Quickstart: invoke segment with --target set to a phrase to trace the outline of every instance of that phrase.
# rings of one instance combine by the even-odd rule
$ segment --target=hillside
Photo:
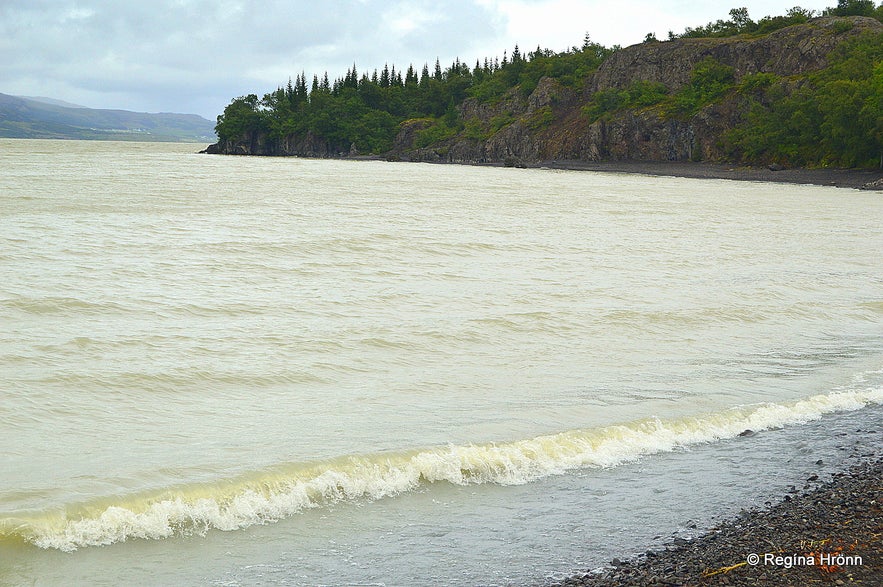
[[[765,32],[755,25],[751,33],[704,37],[693,34],[660,42],[654,39],[625,48],[605,48],[590,42],[561,54],[539,50],[523,56],[516,48],[509,59],[472,68],[458,62],[443,72],[436,63],[435,73],[395,72],[358,76],[355,68],[333,84],[314,78],[310,92],[303,77],[260,100],[254,95],[238,98],[227,107],[216,129],[221,140],[207,150],[212,153],[330,157],[372,154],[398,160],[529,165],[544,161],[713,161],[756,165],[877,168],[883,163],[883,23],[873,17],[812,17]]]
[[[0,94],[0,138],[27,138],[156,141],[203,142],[214,139],[213,123],[196,115],[160,113],[156,114],[140,113],[121,110],[110,110],[69,107],[53,103],[44,98],[32,99]]]

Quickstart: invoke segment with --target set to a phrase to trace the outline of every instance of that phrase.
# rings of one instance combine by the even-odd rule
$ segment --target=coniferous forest
[[[309,132],[327,139],[342,152],[349,152],[353,144],[361,153],[382,153],[390,148],[400,123],[405,119],[426,118],[435,122],[419,140],[422,146],[452,136],[462,128],[455,107],[469,96],[484,101],[499,99],[514,88],[523,93],[531,93],[542,76],[549,76],[575,87],[613,51],[587,40],[584,44],[561,53],[539,49],[524,56],[516,45],[511,55],[475,63],[474,67],[457,61],[443,70],[437,59],[433,68],[425,64],[419,74],[412,65],[404,72],[385,65],[381,72],[360,73],[355,65],[342,77],[330,82],[327,73],[320,78],[315,74],[309,86],[304,75],[260,99],[254,94],[235,99],[218,118],[216,130],[221,140],[241,136],[246,132],[267,132],[273,137]]]
[[[733,67],[708,56],[694,66],[688,82],[674,89],[657,82],[637,80],[628,86],[588,92],[587,80],[621,47],[603,47],[586,36],[582,44],[561,52],[539,48],[525,52],[517,46],[498,57],[467,63],[457,60],[445,68],[438,62],[403,69],[386,63],[382,69],[361,70],[354,64],[343,76],[330,80],[328,74],[307,76],[303,73],[261,98],[254,94],[235,98],[218,118],[216,129],[221,144],[259,135],[271,144],[292,136],[319,138],[334,154],[388,154],[404,124],[417,129],[411,146],[418,150],[456,139],[484,142],[519,118],[504,108],[491,117],[466,116],[463,105],[467,100],[490,108],[514,97],[529,97],[545,77],[557,87],[584,97],[578,114],[585,125],[638,112],[651,112],[661,120],[684,120],[721,102],[738,105],[738,121],[715,138],[716,158],[746,164],[775,162],[791,166],[883,167],[883,34],[878,27],[851,35],[857,16],[883,21],[883,2],[875,6],[873,0],[842,0],[821,14],[797,7],[780,16],[767,16],[755,22],[744,8],[731,9],[728,18],[670,35],[662,42],[649,33],[643,44],[676,43],[688,39],[758,39],[786,28],[813,22],[820,17],[839,17],[829,25],[831,35],[844,35],[821,69],[791,76],[759,71],[737,76]],[[556,115],[553,104],[534,111],[521,122],[534,132],[552,124]]]

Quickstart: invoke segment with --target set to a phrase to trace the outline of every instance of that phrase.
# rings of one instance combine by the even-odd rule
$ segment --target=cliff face
[[[645,43],[628,47],[613,54],[598,70],[588,86],[592,92],[612,88],[624,88],[636,81],[660,82],[671,90],[676,90],[689,82],[691,73],[699,62],[709,57],[734,68],[737,83],[745,75],[764,72],[782,76],[798,75],[826,67],[829,53],[847,37],[869,30],[883,30],[883,24],[873,18],[851,17],[853,28],[839,34],[836,23],[846,19],[832,18],[819,18],[809,23],[780,29],[760,38],[748,39],[737,37],[718,39],[682,39],[674,41]]]
[[[515,89],[493,105],[468,98],[456,108],[464,129],[453,137],[419,148],[421,133],[434,123],[430,120],[413,120],[402,122],[391,150],[383,155],[392,159],[434,162],[527,164],[550,160],[627,160],[670,161],[720,159],[724,156],[720,139],[726,131],[740,126],[748,107],[736,92],[729,92],[697,110],[675,115],[658,107],[626,108],[592,120],[583,111],[597,93],[625,89],[640,81],[662,85],[671,96],[689,84],[697,65],[711,60],[732,70],[733,83],[738,84],[747,74],[770,73],[789,82],[789,78],[824,68],[832,51],[845,40],[868,31],[883,34],[883,24],[872,18],[852,17],[847,18],[820,18],[757,38],[689,39],[643,43],[616,51],[576,90],[564,87],[551,78],[543,78],[527,97]],[[356,154],[332,149],[326,140],[311,134],[272,140],[265,136],[246,135],[234,141],[223,141],[209,148],[209,152],[232,154],[287,155],[310,157],[336,157]]]
[[[314,158],[324,158],[341,157],[349,154],[334,151],[329,146],[327,141],[310,133],[303,135],[288,135],[279,140],[274,140],[264,133],[248,132],[234,140],[221,141],[208,147],[203,152],[212,154],[273,156],[294,156]]]
[[[834,24],[845,19],[821,18],[806,24],[785,28],[760,38],[686,39],[664,42],[651,42],[627,47],[611,55],[577,92],[563,88],[546,77],[528,98],[513,94],[497,105],[489,106],[469,99],[458,108],[461,119],[478,121],[486,125],[495,117],[507,115],[515,120],[485,140],[456,138],[424,149],[414,149],[407,124],[398,137],[393,152],[397,158],[420,161],[524,164],[547,160],[623,160],[678,161],[722,158],[720,138],[724,132],[737,126],[745,115],[745,108],[736,96],[725,97],[689,116],[671,117],[653,108],[627,109],[610,118],[589,122],[582,110],[596,92],[625,89],[637,82],[660,83],[672,94],[687,85],[697,64],[710,57],[721,64],[732,67],[736,84],[748,74],[767,73],[782,77],[796,76],[824,68],[832,50],[846,39],[866,31],[883,32],[883,24],[871,18],[851,17],[852,26],[848,31]],[[549,111],[553,117],[547,125],[537,124],[537,119]]]
[[[578,93],[561,86],[554,79],[542,78],[535,89],[527,98],[515,92],[499,103],[492,106],[473,99],[467,99],[458,108],[459,119],[485,127],[492,126],[494,120],[501,118],[512,120],[487,138],[468,138],[458,137],[430,147],[415,149],[413,137],[425,121],[405,122],[396,139],[392,152],[395,157],[414,161],[468,163],[490,163],[499,162],[517,164],[555,158],[553,146],[565,130],[567,119],[579,110],[581,104]]]

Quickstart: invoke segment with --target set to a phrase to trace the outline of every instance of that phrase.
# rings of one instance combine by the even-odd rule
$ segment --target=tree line
[[[823,16],[862,16],[874,18],[883,22],[883,3],[876,7],[873,0],[839,0],[837,6],[820,11],[810,10],[797,6],[787,11],[785,15],[767,16],[757,21],[750,19],[747,7],[734,8],[729,11],[730,20],[720,19],[695,28],[687,27],[683,33],[679,34],[669,31],[668,38],[672,40],[679,38],[720,38],[741,35],[763,35],[785,27],[808,22],[812,18]],[[657,40],[654,33],[650,33],[646,36],[645,41]]]
[[[481,140],[513,121],[501,116],[484,125],[460,119],[457,107],[469,97],[490,105],[517,91],[527,97],[545,76],[568,88],[580,89],[585,81],[618,46],[608,48],[593,42],[587,34],[582,44],[558,53],[542,48],[523,54],[518,46],[500,58],[478,60],[471,66],[457,59],[449,67],[423,65],[419,72],[410,64],[405,71],[385,64],[381,70],[359,71],[355,64],[341,77],[330,80],[327,73],[308,80],[304,72],[261,98],[254,93],[234,99],[217,119],[216,131],[221,141],[234,141],[257,134],[269,141],[280,141],[289,136],[314,136],[324,140],[332,152],[378,154],[390,150],[403,120],[426,119],[415,146],[424,147],[457,135]],[[868,166],[877,161],[883,148],[883,34],[863,36],[842,46],[827,69],[808,76],[799,84],[764,73],[748,76],[737,86],[731,67],[707,60],[697,66],[690,84],[671,95],[663,85],[640,82],[627,89],[594,93],[583,111],[590,122],[626,109],[656,107],[664,117],[686,117],[718,99],[738,95],[747,110],[745,124],[723,136],[730,157],[746,162],[774,160],[794,165]],[[729,21],[719,20],[669,38],[718,37],[737,35],[760,35],[819,16],[868,16],[883,21],[883,2],[877,7],[872,0],[839,0],[837,5],[819,14],[796,6],[783,15],[753,21],[745,8],[732,8]],[[551,123],[551,110],[546,117],[541,123]],[[836,25],[851,26],[849,20]]]
[[[234,99],[217,121],[216,132],[221,140],[235,139],[250,133],[261,133],[277,140],[287,135],[311,133],[324,139],[338,152],[349,152],[352,147],[363,153],[382,153],[390,148],[400,123],[406,119],[427,118],[439,123],[444,134],[461,130],[455,107],[471,96],[487,103],[499,100],[515,86],[527,96],[544,76],[555,78],[565,85],[575,87],[613,51],[591,41],[587,35],[582,46],[557,53],[539,48],[524,55],[516,44],[511,54],[504,53],[503,58],[477,60],[472,68],[458,59],[444,70],[437,59],[432,69],[425,63],[418,75],[412,64],[404,73],[386,64],[381,71],[359,72],[355,64],[341,77],[330,82],[326,72],[321,78],[315,74],[308,90],[305,74],[259,99],[255,93]]]

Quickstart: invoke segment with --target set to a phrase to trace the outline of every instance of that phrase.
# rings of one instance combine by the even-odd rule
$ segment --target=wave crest
[[[0,520],[0,534],[7,539],[14,537],[41,547],[70,551],[87,546],[107,545],[132,539],[162,539],[178,535],[203,534],[212,529],[230,531],[289,517],[310,508],[320,507],[343,501],[380,499],[415,490],[423,484],[445,482],[461,485],[488,483],[508,485],[525,483],[585,467],[611,467],[649,455],[706,442],[735,437],[746,429],[763,430],[810,421],[832,412],[858,409],[872,403],[883,403],[883,387],[861,391],[839,392],[812,397],[789,404],[763,404],[669,421],[651,419],[600,428],[570,431],[512,442],[480,445],[453,445],[417,451],[347,457],[321,463],[291,464],[222,482],[179,487],[155,493],[69,506],[65,511],[42,512],[13,519]]]

